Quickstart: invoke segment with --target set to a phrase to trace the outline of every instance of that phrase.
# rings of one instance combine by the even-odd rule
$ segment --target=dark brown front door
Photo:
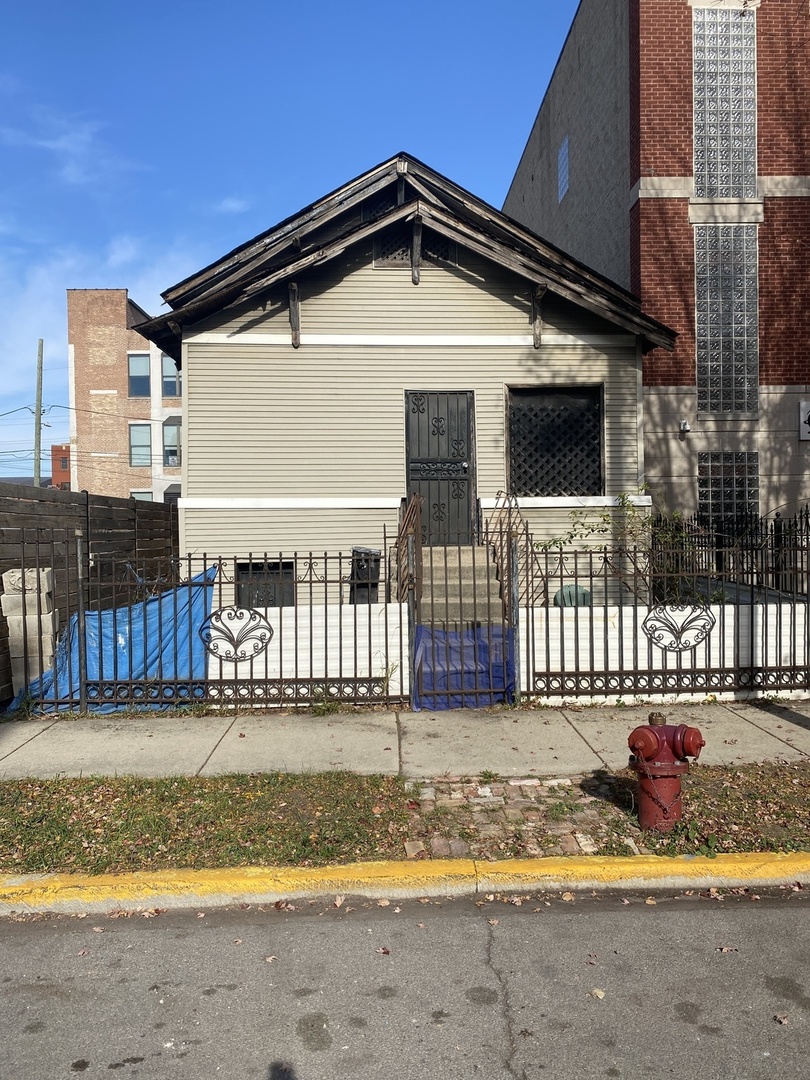
[[[406,391],[406,442],[408,495],[415,493],[423,496],[423,542],[432,545],[473,543],[476,498],[473,414],[473,392]]]

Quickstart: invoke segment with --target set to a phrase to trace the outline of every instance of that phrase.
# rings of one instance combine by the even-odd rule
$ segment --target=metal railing
[[[13,673],[17,701],[40,711],[202,704],[210,708],[296,706],[328,711],[340,704],[403,704],[440,708],[531,698],[554,700],[810,691],[810,620],[808,616],[810,537],[807,514],[721,529],[694,521],[657,522],[644,543],[552,548],[535,543],[527,523],[508,512],[486,523],[478,545],[422,546],[418,500],[407,506],[396,538],[383,533],[380,548],[356,548],[349,552],[264,552],[225,558],[194,556],[149,558],[87,551],[83,536],[58,530],[4,530],[2,540],[20,583],[19,596],[2,600],[15,644],[5,666]]]

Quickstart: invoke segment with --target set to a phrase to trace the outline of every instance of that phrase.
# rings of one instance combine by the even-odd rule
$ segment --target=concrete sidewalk
[[[366,774],[383,773],[421,780],[455,776],[477,776],[486,771],[503,777],[583,775],[598,769],[616,770],[628,764],[627,735],[655,709],[665,713],[669,723],[699,726],[707,743],[700,760],[709,765],[810,758],[810,700],[782,702],[739,702],[662,706],[556,708],[450,711],[337,713],[319,717],[310,714],[169,716],[158,713],[124,717],[106,715],[77,719],[64,716],[0,723],[0,778],[106,775],[168,776],[280,771],[306,772],[342,769]]]

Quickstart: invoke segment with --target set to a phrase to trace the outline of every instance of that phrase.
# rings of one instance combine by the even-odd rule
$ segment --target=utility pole
[[[43,339],[38,339],[38,345],[35,420],[34,447],[34,487],[41,487],[41,471],[40,466],[42,419],[42,387],[43,365]]]

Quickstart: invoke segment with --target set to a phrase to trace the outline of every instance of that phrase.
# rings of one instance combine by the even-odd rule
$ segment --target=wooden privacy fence
[[[91,494],[0,483],[0,577],[8,571],[27,567],[37,583],[43,570],[52,569],[51,595],[57,616],[52,622],[65,626],[70,612],[75,611],[76,569],[76,537],[79,532],[83,538],[87,574],[94,560],[107,556],[134,563],[169,558],[178,553],[177,507],[131,499],[121,499]],[[13,696],[12,667],[20,668],[21,655],[11,656],[8,620],[0,597],[0,702]],[[33,595],[42,591],[36,585],[28,590]]]
[[[266,552],[220,558],[165,553],[143,557],[136,543],[123,555],[76,542],[75,530],[16,531],[16,565],[36,574],[52,569],[60,639],[54,677],[31,687],[30,705],[43,709],[203,703],[215,708],[301,706],[327,709],[340,703],[408,704],[433,709],[504,703],[520,697],[553,703],[563,700],[655,700],[810,691],[810,619],[807,612],[810,548],[806,517],[733,532],[709,530],[695,523],[658,531],[647,544],[610,544],[588,549],[536,545],[527,526],[513,516],[482,531],[479,544],[451,546],[419,545],[418,508],[413,509],[399,538],[383,535],[379,549],[356,548],[349,552]],[[45,660],[40,623],[50,613],[37,598],[21,608],[29,629],[28,676]]]

